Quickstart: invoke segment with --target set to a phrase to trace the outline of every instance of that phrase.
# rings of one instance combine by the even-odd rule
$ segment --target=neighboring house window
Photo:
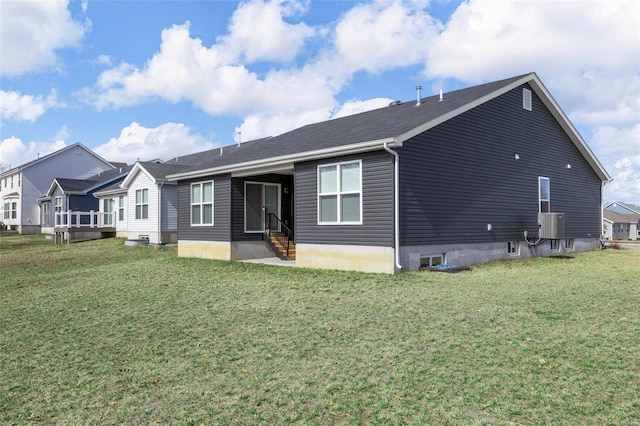
[[[141,189],[136,191],[135,219],[148,219],[148,189]]]
[[[118,220],[120,221],[124,221],[124,217],[125,207],[124,202],[125,204],[125,197],[122,195],[119,196],[118,205]]]
[[[362,196],[361,161],[318,166],[318,223],[323,224],[362,224]]]
[[[191,225],[213,225],[213,182],[211,181],[191,184]]]
[[[61,196],[57,196],[54,200],[54,210],[56,221],[56,225],[58,225],[62,224],[62,221],[59,215],[62,211],[62,198]]]
[[[103,225],[113,225],[114,200],[112,199],[103,199]]]
[[[14,184],[14,176],[11,176],[11,187],[13,190]]]
[[[10,219],[10,202],[5,202],[3,207],[4,213],[3,217],[5,218],[3,219]]]
[[[532,93],[530,89],[523,88],[523,109],[530,111],[532,110]]]
[[[21,174],[16,175],[18,176],[18,181],[17,186],[20,187],[21,183]]]
[[[558,251],[559,249],[559,241],[554,239],[550,241],[550,246],[552,251]]]
[[[550,213],[550,181],[548,177],[539,177],[539,213]]]
[[[507,243],[507,250],[509,255],[518,255],[518,243],[515,241],[511,241]]]
[[[42,224],[45,225],[50,225],[50,210],[51,204],[50,202],[46,202],[42,204]]]
[[[572,239],[566,239],[565,242],[565,248],[568,250],[573,250],[574,248],[574,239],[570,238]]]

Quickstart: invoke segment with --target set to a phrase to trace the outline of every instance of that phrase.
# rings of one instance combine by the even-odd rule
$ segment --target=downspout
[[[402,270],[402,266],[399,261],[400,257],[399,244],[399,154],[388,147],[388,143],[386,141],[383,146],[384,150],[394,156],[394,240],[395,262],[395,266],[399,271]]]
[[[162,187],[164,182],[160,182],[159,185],[158,190],[159,188],[158,195],[158,244],[161,245],[162,243],[162,210]]]

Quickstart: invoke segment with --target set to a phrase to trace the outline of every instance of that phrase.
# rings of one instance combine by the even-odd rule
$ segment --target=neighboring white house
[[[640,240],[640,206],[632,204],[620,202],[613,202],[606,205],[603,210],[603,226],[605,238],[613,240]]]
[[[41,232],[41,225],[51,226],[47,223],[43,223],[43,217],[49,218],[52,206],[50,202],[39,205],[38,201],[48,190],[54,178],[65,178],[84,179],[102,172],[114,169],[116,167],[79,143],[76,143],[47,155],[13,168],[0,174],[0,221],[10,229],[14,229],[24,234]]]
[[[137,240],[148,239],[151,244],[177,243],[177,183],[166,180],[167,175],[181,172],[191,169],[189,165],[164,163],[157,161],[150,162],[137,162],[121,184],[121,189],[127,192],[123,200],[126,204],[123,212],[126,224],[122,224],[122,228],[126,227],[126,237],[130,240]],[[101,198],[111,195],[119,197],[123,192],[114,191],[110,193],[103,191],[96,195]],[[121,230],[120,235],[125,234]]]

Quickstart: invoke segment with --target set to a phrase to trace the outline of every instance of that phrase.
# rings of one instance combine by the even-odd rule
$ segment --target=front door
[[[245,182],[245,232],[250,233],[265,232],[265,212],[272,213],[280,218],[280,185],[267,183]],[[279,224],[274,219],[269,227],[273,230],[279,230]]]

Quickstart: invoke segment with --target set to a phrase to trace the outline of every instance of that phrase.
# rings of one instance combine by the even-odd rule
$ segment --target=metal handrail
[[[290,247],[290,242],[293,238],[293,233],[291,229],[286,225],[283,222],[276,214],[268,212],[265,208],[265,233],[269,238],[273,235],[278,241],[286,250],[286,257],[288,260]],[[272,218],[279,225],[280,231],[272,231]]]

